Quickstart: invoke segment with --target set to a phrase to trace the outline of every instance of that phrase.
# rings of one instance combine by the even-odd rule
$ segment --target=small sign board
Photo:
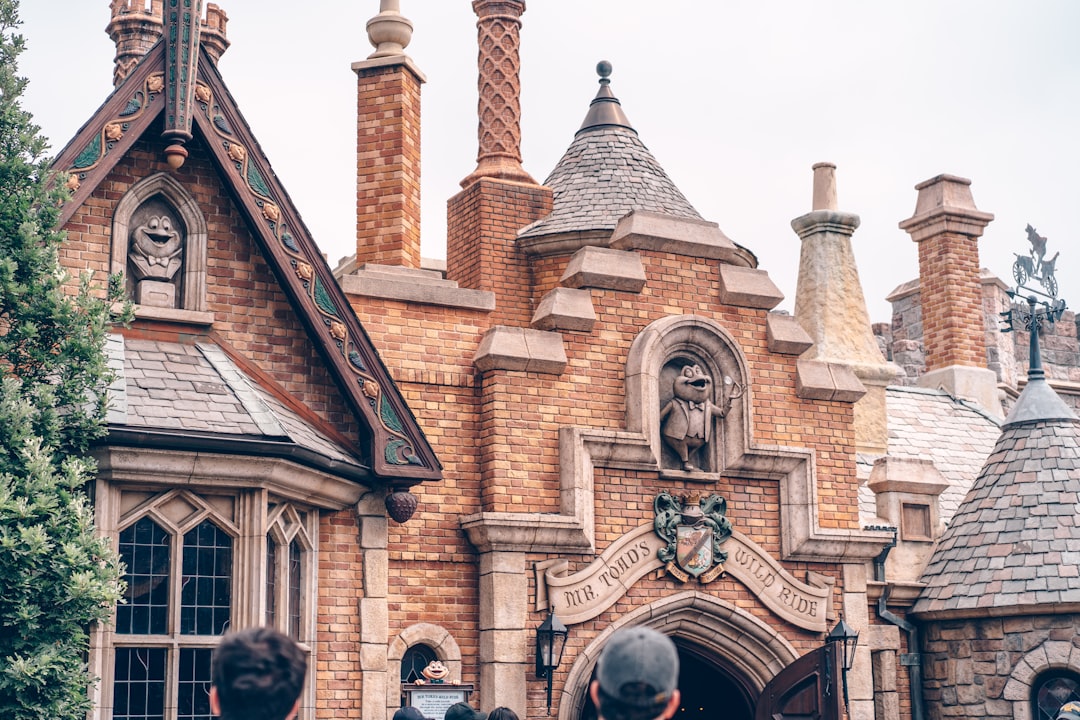
[[[404,684],[402,688],[406,698],[406,704],[419,709],[428,720],[444,720],[445,714],[448,708],[458,702],[467,702],[473,690],[473,685],[469,684],[460,685],[442,684],[431,683],[422,685]]]

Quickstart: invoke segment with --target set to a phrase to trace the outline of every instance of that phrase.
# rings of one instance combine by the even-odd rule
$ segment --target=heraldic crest
[[[654,527],[657,535],[667,542],[667,546],[657,551],[658,558],[667,564],[665,570],[683,583],[693,577],[705,584],[725,574],[723,564],[729,555],[720,548],[732,533],[731,523],[726,517],[726,501],[722,496],[714,494],[702,499],[695,495],[677,498],[666,492],[661,492],[654,501],[655,516]]]

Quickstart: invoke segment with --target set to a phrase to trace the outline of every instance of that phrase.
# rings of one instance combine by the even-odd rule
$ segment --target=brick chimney
[[[988,368],[978,249],[978,239],[995,216],[978,210],[973,202],[969,179],[943,174],[916,185],[918,194],[914,216],[898,224],[918,244],[920,297],[927,372],[919,378],[918,384],[924,387],[941,388],[954,395],[976,402],[989,412],[1000,415],[1001,409],[995,373]]]
[[[551,189],[539,185],[521,168],[519,52],[521,17],[525,10],[524,0],[474,0],[473,9],[477,16],[479,88],[478,163],[476,170],[462,181],[463,190],[448,201],[447,276],[467,288],[494,292],[496,297],[496,309],[489,317],[493,324],[529,326],[532,316],[532,279],[527,259],[517,243],[517,233],[523,227],[549,214],[552,207]]]
[[[856,445],[859,452],[880,454],[887,451],[888,435],[885,388],[898,375],[899,369],[884,359],[872,331],[850,239],[860,223],[859,215],[838,211],[835,165],[831,163],[818,163],[813,166],[812,211],[793,220],[791,224],[802,241],[794,314],[796,319],[815,343],[801,357],[849,366],[866,388],[866,393],[854,406]]]
[[[149,8],[147,0],[112,0],[110,7],[111,19],[106,28],[107,33],[116,45],[117,51],[114,60],[114,86],[119,86],[139,61],[163,36],[164,0],[149,0]],[[200,42],[213,60],[217,62],[230,44],[226,37],[227,15],[217,4],[208,3],[205,18],[201,22]]]
[[[146,8],[146,0],[112,0],[110,7],[111,19],[105,30],[116,45],[116,54],[114,60],[114,86],[119,86],[147,51],[156,44],[163,34],[163,0],[150,0],[150,8]]]
[[[411,58],[404,53],[412,35],[412,23],[400,14],[400,0],[381,0],[380,13],[367,22],[368,39],[376,49],[367,59],[351,65],[358,78],[357,155],[357,210],[356,265],[373,264],[420,268],[420,213],[421,85],[426,79]]]

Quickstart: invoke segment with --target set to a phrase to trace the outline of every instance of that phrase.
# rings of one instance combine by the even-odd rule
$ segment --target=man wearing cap
[[[650,628],[637,627],[615,631],[599,657],[596,677],[591,686],[591,695],[601,720],[667,720],[673,717],[679,705],[680,693],[677,687],[679,668],[678,654],[674,644],[669,638]]]

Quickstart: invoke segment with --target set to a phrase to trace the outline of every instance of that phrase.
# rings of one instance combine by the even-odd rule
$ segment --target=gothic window
[[[234,539],[238,532],[226,520],[193,505],[189,498],[177,496],[159,506],[123,527],[119,534],[119,552],[126,568],[126,602],[118,606],[115,630],[112,688],[114,720],[148,720],[155,718],[183,720],[210,719],[209,701],[210,657],[217,638],[229,628],[233,611]]]
[[[417,644],[409,647],[404,654],[401,661],[401,683],[413,683],[418,679],[422,678],[421,671],[431,662],[437,659],[435,651],[430,647],[424,644]]]
[[[311,551],[313,547],[314,528],[309,526],[310,517],[293,506],[283,504],[271,508],[268,521],[266,564],[266,624],[273,626],[302,643],[309,642],[311,629],[306,621],[307,599],[310,595],[311,581]]]
[[[1032,709],[1031,720],[1054,720],[1060,708],[1066,703],[1071,701],[1080,702],[1080,676],[1072,672],[1062,670],[1052,671],[1041,676],[1033,686]]]

